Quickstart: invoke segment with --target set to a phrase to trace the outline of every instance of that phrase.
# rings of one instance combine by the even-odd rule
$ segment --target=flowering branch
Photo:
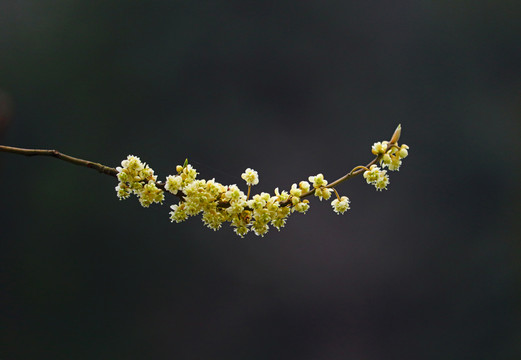
[[[285,224],[288,216],[295,212],[305,213],[309,208],[309,202],[306,197],[314,195],[320,199],[329,200],[333,192],[336,198],[330,203],[337,214],[342,214],[350,208],[350,200],[345,196],[340,196],[335,187],[350,178],[362,174],[368,183],[373,185],[379,190],[387,189],[389,178],[385,166],[391,171],[398,171],[403,159],[408,155],[408,146],[403,144],[399,147],[398,142],[401,134],[400,124],[389,141],[377,142],[372,147],[372,153],[376,156],[369,164],[354,167],[349,173],[329,184],[322,174],[311,176],[305,181],[292,185],[290,190],[281,192],[276,188],[273,195],[264,192],[251,196],[251,188],[259,183],[258,172],[249,168],[241,175],[248,187],[246,195],[235,185],[223,185],[213,180],[196,179],[198,172],[186,161],[176,167],[177,174],[167,176],[165,182],[160,182],[152,169],[137,157],[130,155],[121,163],[121,167],[113,168],[97,163],[73,157],[54,150],[25,149],[0,145],[0,152],[8,152],[28,156],[49,156],[78,165],[94,169],[101,173],[116,177],[119,181],[116,191],[120,200],[128,198],[132,194],[136,195],[144,208],[154,203],[163,203],[165,191],[179,197],[179,203],[171,206],[170,219],[176,222],[181,222],[192,216],[202,213],[202,219],[205,225],[215,230],[219,229],[224,222],[230,222],[238,235],[242,237],[251,230],[257,235],[264,235],[268,230],[270,224],[280,230]]]

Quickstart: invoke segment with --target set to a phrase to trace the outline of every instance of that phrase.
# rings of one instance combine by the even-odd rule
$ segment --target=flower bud
[[[399,124],[394,133],[390,141],[391,144],[396,144],[398,141],[400,137],[401,133],[401,124]]]

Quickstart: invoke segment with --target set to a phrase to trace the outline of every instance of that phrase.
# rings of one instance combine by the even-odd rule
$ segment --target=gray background
[[[149,1],[0,1],[0,144],[33,148],[54,148],[68,154],[116,167],[128,154],[139,155],[163,178],[187,157],[204,178],[243,185],[240,175],[247,166],[259,171],[260,183],[254,190],[272,192],[322,171],[330,181],[372,158],[369,147],[376,141],[388,139],[399,122],[403,127],[402,140],[412,148],[401,171],[391,174],[390,190],[379,194],[360,177],[344,183],[337,189],[352,200],[352,211],[337,217],[328,203],[313,200],[308,215],[292,215],[284,231],[239,239],[227,225],[217,233],[203,227],[198,217],[178,225],[168,220],[168,204],[142,209],[136,199],[117,201],[115,179],[53,159],[0,153],[1,359],[518,359],[521,355],[520,179],[521,93],[521,3],[517,1]]]

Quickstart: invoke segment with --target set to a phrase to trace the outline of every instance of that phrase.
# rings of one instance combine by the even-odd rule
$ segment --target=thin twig
[[[94,169],[101,173],[116,177],[118,173],[116,169],[97,163],[73,157],[62,153],[56,150],[27,149],[0,145],[0,151],[18,154],[28,156],[47,156],[56,158],[73,164],[90,168]]]

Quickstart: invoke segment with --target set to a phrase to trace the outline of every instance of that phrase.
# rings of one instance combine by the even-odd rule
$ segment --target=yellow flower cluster
[[[156,186],[157,177],[152,169],[147,166],[146,163],[142,163],[138,157],[130,155],[121,163],[122,167],[115,168],[118,172],[117,176],[119,183],[116,188],[117,194],[120,200],[128,198],[133,193],[138,196],[140,202],[143,207],[147,207],[153,203],[161,203],[164,199],[164,192]]]
[[[323,174],[312,176],[298,184],[293,183],[289,191],[280,191],[276,188],[273,195],[264,192],[250,196],[251,187],[259,183],[258,171],[248,168],[241,176],[248,187],[246,195],[237,185],[224,185],[214,180],[197,179],[198,172],[187,162],[176,167],[177,175],[169,175],[164,183],[158,182],[153,170],[137,157],[130,155],[117,167],[119,184],[116,188],[119,199],[125,199],[135,193],[143,207],[147,207],[153,203],[162,203],[165,191],[177,195],[180,199],[179,204],[171,205],[170,218],[172,222],[181,222],[192,216],[201,214],[203,223],[213,230],[219,230],[224,222],[229,222],[239,236],[243,237],[250,231],[263,237],[272,225],[279,230],[285,226],[288,216],[295,212],[306,213],[310,206],[306,197],[313,194],[320,199],[329,200],[334,192],[337,197],[331,203],[334,213],[343,214],[350,208],[350,200],[345,196],[340,196],[333,187],[351,176],[360,174],[364,170],[363,175],[367,182],[375,186],[377,190],[387,189],[389,177],[385,168],[391,171],[398,170],[408,153],[409,146],[405,145],[398,146],[401,129],[399,125],[391,140],[375,143],[372,147],[372,153],[377,156],[368,166],[358,166],[345,176],[329,185]]]
[[[171,206],[170,221],[181,222],[192,216],[202,213],[202,219],[205,225],[214,230],[218,230],[224,222],[229,222],[234,227],[237,234],[242,237],[251,230],[257,235],[263,236],[269,229],[270,224],[280,230],[285,224],[288,216],[295,211],[305,213],[309,207],[308,201],[300,199],[302,188],[306,189],[305,184],[298,188],[295,183],[290,192],[276,190],[273,196],[264,192],[257,194],[250,198],[235,185],[223,185],[213,180],[200,180],[196,179],[197,172],[189,165],[177,167],[178,175],[168,177],[164,189],[175,194],[180,190],[183,195],[183,201]],[[242,175],[248,186],[256,185],[259,181],[257,172],[248,168]]]
[[[372,153],[375,155],[382,155],[381,162],[382,167],[388,167],[392,171],[397,171],[402,163],[402,159],[408,156],[408,151],[409,147],[403,143],[399,148],[397,145],[389,147],[389,143],[386,141],[375,143],[372,147]]]
[[[322,173],[318,174],[318,175],[309,177],[309,181],[312,182],[315,196],[319,197],[319,200],[322,201],[322,199],[328,200],[331,196],[331,192],[334,191],[330,188],[328,188],[324,187],[328,184],[328,181],[324,179],[324,177]]]
[[[391,143],[387,141],[374,143],[372,147],[372,153],[380,158],[380,162],[381,168],[376,165],[371,165],[369,169],[365,171],[363,175],[367,182],[367,183],[372,184],[379,190],[387,189],[387,185],[389,184],[389,177],[386,170],[382,169],[386,167],[391,171],[398,171],[402,163],[402,159],[408,156],[408,146],[404,144],[398,147],[397,143]],[[398,135],[396,141],[398,140],[401,127],[399,126],[397,130]]]
[[[386,170],[381,169],[376,165],[371,165],[369,170],[365,171],[363,175],[366,180],[368,184],[371,184],[375,186],[377,190],[382,191],[380,190],[386,189],[389,182],[389,177]]]
[[[176,167],[177,174],[168,176],[164,184],[157,182],[157,177],[151,169],[137,157],[129,155],[127,159],[122,162],[122,167],[117,167],[119,183],[116,189],[119,199],[126,199],[133,193],[138,196],[142,205],[146,207],[155,202],[162,202],[164,198],[164,190],[179,196],[182,200],[177,204],[171,206],[170,217],[172,222],[182,222],[188,218],[202,213],[202,221],[208,227],[214,230],[220,229],[223,223],[229,222],[239,236],[243,237],[250,231],[263,237],[272,225],[279,230],[285,226],[288,216],[293,212],[306,213],[310,206],[308,199],[302,199],[303,195],[308,195],[311,188],[310,182],[304,181],[292,185],[289,191],[280,191],[276,188],[273,195],[264,192],[255,195],[250,198],[249,194],[252,186],[259,183],[258,173],[254,170],[248,168],[241,176],[248,186],[248,195],[241,191],[237,185],[224,185],[214,180],[197,179],[197,171],[188,163]],[[333,189],[324,187],[328,184],[322,173],[308,178],[313,185],[313,192],[321,199],[330,199]],[[344,213],[349,207],[349,201],[346,196],[335,200],[332,204],[334,211],[338,213]]]

